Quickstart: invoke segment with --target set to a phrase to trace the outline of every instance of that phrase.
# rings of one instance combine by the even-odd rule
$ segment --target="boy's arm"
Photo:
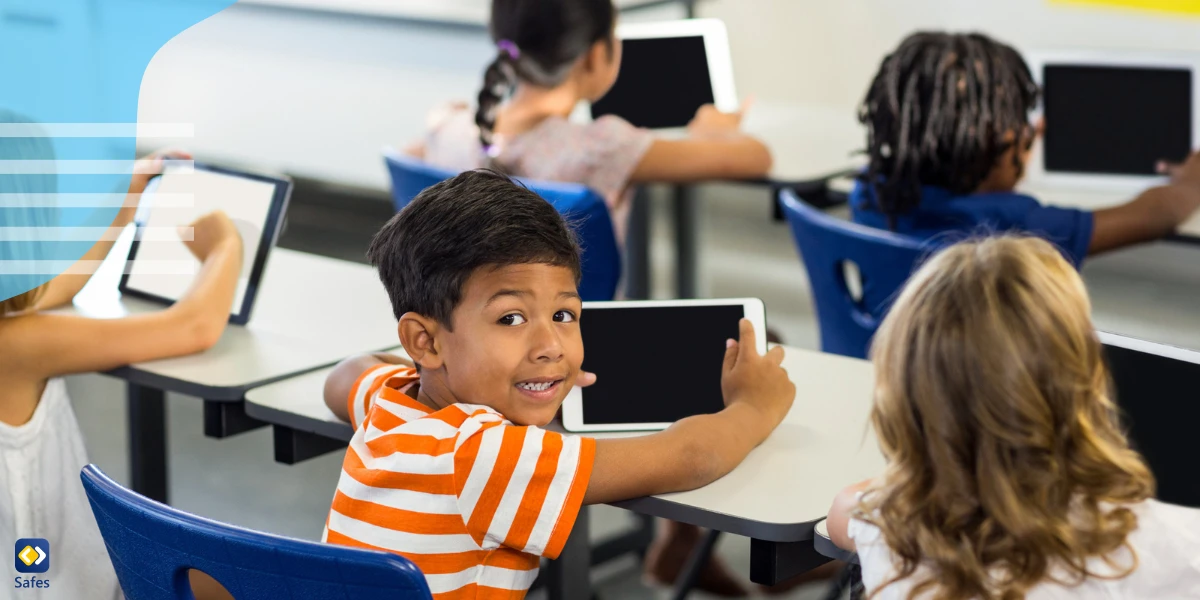
[[[1093,255],[1137,243],[1159,239],[1170,234],[1200,206],[1200,186],[1167,185],[1149,189],[1130,202],[1119,206],[1095,211],[1093,215],[1093,232],[1087,254]]]
[[[324,386],[324,399],[327,407],[340,419],[349,423],[348,400],[351,391],[358,378],[369,369],[383,364],[413,366],[411,361],[397,355],[385,353],[375,353],[354,356],[341,361],[327,377]]]
[[[589,485],[583,500],[585,504],[605,503],[644,496],[700,488],[727,474],[770,434],[786,415],[795,397],[795,388],[782,367],[783,349],[778,346],[760,357],[755,350],[755,333],[747,320],[740,324],[741,342],[728,342],[721,384],[727,405],[720,413],[692,417],[679,421],[663,432],[643,437],[597,441],[595,459]]]
[[[742,404],[735,404],[716,414],[696,416],[679,421],[663,432],[642,437],[597,441],[591,481],[584,499],[584,504],[597,504],[702,487],[720,478],[735,468],[747,454],[763,441],[774,427],[769,419],[755,408]]]
[[[1160,171],[1171,174],[1173,183],[1147,190],[1131,201],[1120,206],[1096,211],[1093,217],[1093,232],[1088,251],[1089,256],[1136,243],[1158,239],[1170,234],[1200,207],[1200,152],[1191,154],[1182,165],[1160,165]]]

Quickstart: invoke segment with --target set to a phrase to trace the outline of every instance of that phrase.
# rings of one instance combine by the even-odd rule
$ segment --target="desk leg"
[[[649,193],[646,187],[642,186],[635,189],[626,225],[625,254],[624,268],[625,298],[630,300],[649,299],[651,294],[651,280],[652,266],[650,248],[651,225],[650,221],[652,214]]]
[[[128,429],[130,465],[130,477],[133,490],[151,499],[168,503],[167,482],[166,406],[163,391],[129,383],[127,389]]]
[[[676,256],[676,290],[678,299],[688,299],[697,297],[697,242],[698,232],[696,199],[692,186],[678,185],[674,187],[673,208],[673,216],[675,232]]]
[[[550,600],[590,600],[592,596],[590,577],[591,561],[589,539],[589,507],[583,506],[580,510],[571,533],[558,560],[550,561],[547,567],[547,595]]]

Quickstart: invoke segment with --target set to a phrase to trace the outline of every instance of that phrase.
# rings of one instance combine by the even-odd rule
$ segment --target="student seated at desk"
[[[621,60],[621,42],[614,36],[617,12],[611,0],[493,0],[490,31],[498,49],[496,58],[487,68],[475,110],[461,103],[434,112],[426,139],[409,149],[410,153],[438,167],[461,170],[486,166],[515,176],[584,184],[604,197],[612,213],[618,241],[623,243],[628,213],[631,184],[650,182],[687,182],[714,179],[740,179],[766,176],[772,164],[770,153],[761,142],[739,131],[741,114],[723,114],[710,105],[700,109],[689,127],[689,135],[681,139],[662,139],[611,114],[586,125],[567,120],[580,101],[594,101],[604,96],[617,78]]]
[[[1169,235],[1200,206],[1200,155],[1193,153],[1182,166],[1159,164],[1159,169],[1174,175],[1170,184],[1149,189],[1124,205],[1094,212],[1042,206],[1036,199],[1013,191],[1021,179],[1040,128],[1028,122],[1040,93],[1025,62],[1015,49],[979,34],[917,33],[905,39],[897,49],[885,58],[860,110],[860,120],[867,126],[869,164],[849,198],[854,222],[924,238],[947,234],[948,239],[982,231],[1016,231],[1040,236],[1052,242],[1078,267],[1085,256]]]
[[[827,527],[835,544],[857,553],[866,590],[878,599],[1200,598],[1200,511],[1154,501],[1155,482],[1142,457],[1131,448],[1122,430],[1084,285],[1077,273],[1049,243],[1036,238],[997,237],[955,245],[934,256],[911,278],[882,324],[871,351],[877,375],[871,421],[888,466],[880,477],[843,490],[830,511]]]
[[[102,261],[111,250],[116,233],[133,219],[140,193],[163,161],[160,154],[139,162],[130,183],[125,204],[118,212],[108,239],[96,242],[77,263],[82,272],[63,274],[36,286],[36,274],[5,273],[6,288],[28,290],[0,301],[0,444],[5,459],[0,478],[0,538],[45,538],[54,550],[50,573],[53,585],[41,598],[120,598],[116,576],[80,481],[80,470],[88,463],[83,438],[68,397],[64,375],[101,372],[128,364],[201,352],[217,342],[229,317],[242,258],[241,241],[233,222],[221,212],[207,215],[192,224],[194,240],[183,242],[203,264],[187,295],[171,307],[158,312],[117,319],[98,319],[41,312],[69,304],[92,276],[88,261]],[[42,199],[57,192],[54,175],[20,174],[0,177],[0,192],[15,202],[0,210],[0,222],[21,223],[31,227],[55,227],[60,220],[55,203]],[[54,160],[54,150],[46,137],[0,138],[0,159]],[[0,245],[0,261],[12,264],[46,259],[33,244],[8,241]],[[208,577],[193,574],[199,598],[211,597],[200,589],[225,592]],[[0,122],[26,122],[23,118],[0,114]]]
[[[740,341],[728,340],[721,379],[726,405],[722,412],[683,419],[663,432],[636,438],[597,440],[545,431],[572,386],[591,377],[580,374],[584,353],[578,321],[584,317],[576,287],[580,277],[579,248],[563,219],[547,201],[502,175],[488,171],[470,171],[424,190],[377,233],[368,253],[390,295],[401,341],[416,368],[389,356],[369,355],[344,360],[328,377],[324,393],[328,407],[355,427],[326,526],[326,542],[393,551],[413,561],[424,573],[436,598],[522,598],[536,577],[540,557],[555,558],[561,552],[581,506],[702,487],[729,472],[780,423],[790,407],[796,391],[781,366],[782,348],[758,356],[753,328],[743,320]]]

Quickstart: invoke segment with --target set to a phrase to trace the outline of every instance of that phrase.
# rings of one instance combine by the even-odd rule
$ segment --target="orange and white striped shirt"
[[[491,407],[459,403],[435,412],[403,393],[420,378],[412,368],[381,364],[366,371],[353,386],[348,400],[351,425],[355,427],[323,536],[326,542],[394,552],[414,562],[423,571],[435,599],[521,599],[536,578],[540,557],[556,558],[562,549],[578,515],[593,467],[595,440],[564,435],[533,427],[515,426]]]

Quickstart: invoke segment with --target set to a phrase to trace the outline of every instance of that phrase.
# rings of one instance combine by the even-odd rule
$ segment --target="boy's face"
[[[446,387],[456,401],[490,406],[518,425],[545,425],[553,419],[579,374],[584,354],[578,319],[582,309],[573,274],[568,268],[539,264],[522,264],[477,269],[469,278],[463,288],[462,300],[452,313],[453,332],[442,328],[437,335]]]

